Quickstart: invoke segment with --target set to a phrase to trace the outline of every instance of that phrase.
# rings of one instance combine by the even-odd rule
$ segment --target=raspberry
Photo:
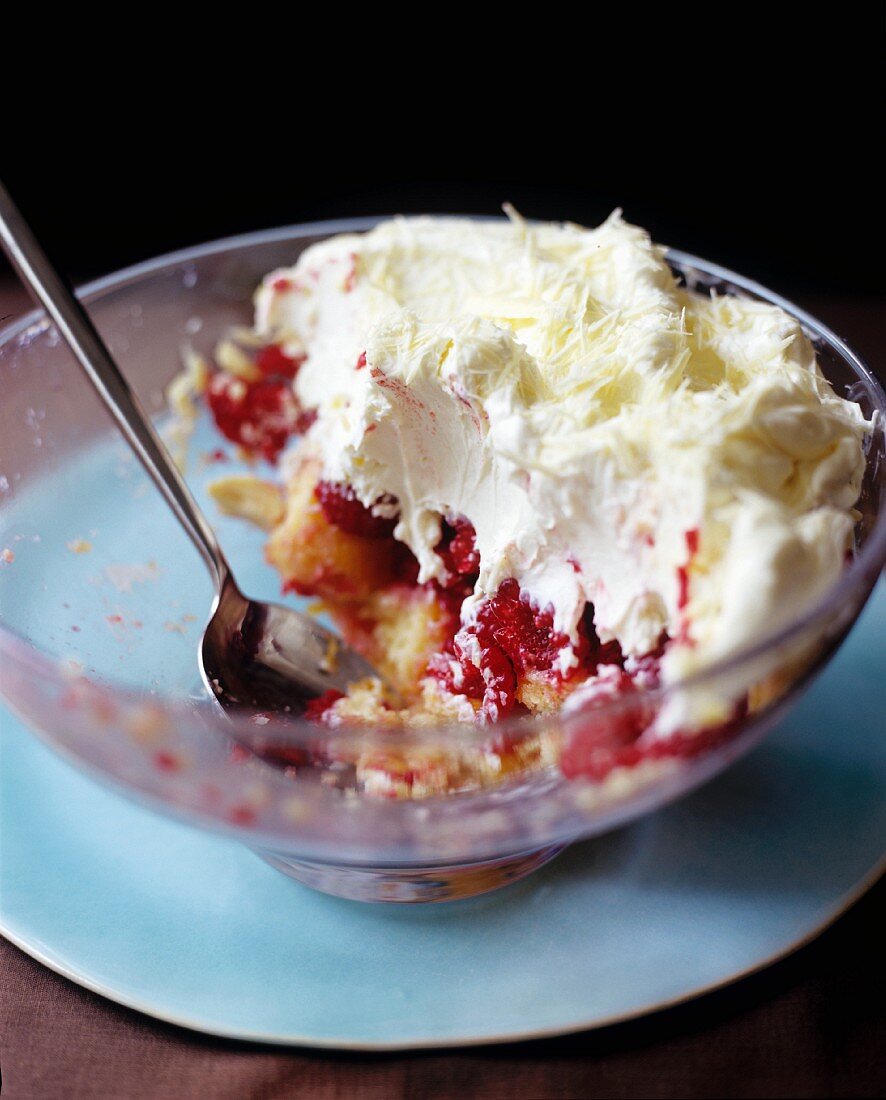
[[[460,640],[457,634],[453,642],[453,654],[458,662],[460,671],[456,678],[461,684],[460,692],[469,698],[478,699],[483,699],[486,691],[486,681],[481,668],[474,664],[468,655],[463,645],[464,639]]]
[[[207,401],[217,427],[226,438],[242,446],[245,450],[262,455],[267,461],[274,462],[290,436],[296,429],[301,410],[289,385],[284,381],[269,379],[247,382],[218,372],[211,380],[207,392]]]
[[[517,679],[513,664],[503,650],[495,646],[490,646],[482,651],[480,661],[480,670],[485,687],[482,709],[484,716],[490,721],[494,721],[510,712],[516,701]]]
[[[507,654],[517,671],[522,674],[531,670],[550,670],[569,640],[565,635],[553,630],[553,616],[550,610],[539,611],[521,594],[517,580],[509,579],[502,583],[496,595],[481,607],[477,619],[477,635],[483,648],[493,644]]]
[[[302,356],[291,357],[285,354],[280,346],[276,344],[270,344],[261,349],[255,359],[255,366],[264,378],[277,377],[292,380],[297,374],[306,357]]]
[[[444,520],[442,524],[441,538],[434,550],[443,561],[448,575],[443,587],[450,588],[460,584],[464,577],[475,577],[479,573],[480,559],[475,543],[475,529],[466,519],[459,517],[450,522]]]
[[[453,655],[459,670],[454,672],[451,660],[445,659],[429,670],[451,691],[482,701],[482,713],[487,720],[494,721],[510,712],[516,703],[518,677],[529,670],[549,670],[568,639],[554,630],[551,611],[537,611],[521,594],[517,580],[510,579],[503,582],[496,595],[481,606],[476,622],[459,632],[453,640]],[[478,560],[473,545],[473,530],[465,523],[461,529],[452,525],[453,536],[440,542],[450,575],[464,579],[456,570],[473,568]],[[479,645],[479,668],[469,656]]]
[[[645,708],[637,706],[619,710],[613,713],[602,710],[591,710],[569,737],[561,755],[560,768],[566,778],[573,779],[578,777],[599,781],[616,767],[637,764],[643,755],[634,743],[647,726],[650,717]],[[629,675],[620,669],[615,677],[600,686],[600,697],[612,699],[636,693],[636,689]]]
[[[617,678],[601,685],[600,696],[613,698],[635,695],[634,704],[616,712],[590,711],[579,727],[570,736],[561,756],[560,768],[567,779],[581,778],[600,782],[616,767],[633,767],[645,760],[692,759],[724,744],[742,728],[742,720],[748,711],[746,698],[737,704],[731,717],[726,722],[690,733],[678,731],[666,737],[641,740],[641,736],[650,726],[655,714],[655,706],[644,702],[637,678],[622,670]]]
[[[485,692],[485,685],[480,670],[470,661],[453,652],[432,655],[428,665],[428,673],[436,678],[446,690],[455,695],[464,695],[471,699],[482,699]]]
[[[313,425],[317,421],[318,414],[316,409],[309,409],[300,413],[296,421],[295,430],[295,434],[301,435],[306,433]]]
[[[352,486],[339,482],[321,481],[316,486],[315,495],[327,520],[333,525],[346,533],[369,539],[391,538],[397,519],[375,515],[356,497]],[[377,503],[394,504],[396,500],[389,496],[380,498]]]
[[[428,671],[451,692],[483,701],[482,711],[491,721],[511,711],[516,704],[516,690],[519,680],[530,672],[548,673],[551,677],[568,678],[592,674],[602,665],[612,665],[621,670],[625,662],[618,642],[600,643],[593,626],[593,607],[588,604],[578,630],[578,643],[573,649],[578,664],[563,675],[555,666],[561,653],[569,644],[568,636],[554,630],[552,609],[537,609],[520,589],[516,579],[504,580],[495,596],[480,607],[476,621],[463,629],[453,639],[451,655],[445,654],[430,663]],[[451,579],[445,588],[438,588],[438,598],[456,614],[461,601],[473,590],[475,578],[456,571],[475,567],[478,562],[473,543],[473,530],[465,520],[444,527],[444,536],[436,549],[445,562]],[[479,666],[470,658],[472,653],[478,656]]]

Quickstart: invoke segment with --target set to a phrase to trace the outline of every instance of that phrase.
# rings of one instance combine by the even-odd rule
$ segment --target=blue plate
[[[187,1027],[238,1038],[345,1048],[399,1048],[500,1041],[593,1027],[681,1001],[761,967],[812,937],[848,906],[878,874],[886,842],[886,742],[882,699],[886,672],[886,587],[882,584],[848,641],[811,691],[763,746],[696,794],[619,832],[574,847],[534,876],[492,895],[429,907],[371,907],[314,893],[284,877],[237,844],[172,823],[107,792],[55,757],[5,712],[0,712],[0,929],[12,941],[59,973],[118,1002]]]

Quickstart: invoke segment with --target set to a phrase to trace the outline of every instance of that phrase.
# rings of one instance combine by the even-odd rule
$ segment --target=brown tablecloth
[[[343,1098],[447,1098],[495,1100],[542,1098],[874,1097],[886,1094],[882,992],[886,977],[882,941],[886,918],[886,885],[884,881],[816,942],[762,973],[686,1005],[630,1023],[568,1037],[496,1047],[403,1054],[333,1054],[250,1045],[196,1035],[115,1006],[53,974],[0,939],[0,1051],[6,1100],[115,1100],[201,1098],[217,1100],[269,1100],[280,1097]]]
[[[197,1035],[119,1008],[55,975],[0,939],[0,1065],[4,1100],[105,1100],[203,1098],[262,1100],[279,1097],[450,1097],[469,1098],[622,1097],[870,1097],[886,1095],[886,1033],[881,999],[886,972],[883,936],[886,925],[886,886],[883,882],[817,941],[762,973],[683,1006],[630,1023],[559,1039],[454,1051],[382,1055],[334,1054],[249,1045]],[[846,337],[880,374],[885,374],[882,301],[805,299],[802,303]],[[0,280],[0,320],[23,309],[27,299],[14,286]]]

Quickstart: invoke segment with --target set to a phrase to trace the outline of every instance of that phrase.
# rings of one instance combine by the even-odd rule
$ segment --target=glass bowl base
[[[466,864],[423,866],[346,866],[297,860],[266,851],[256,850],[256,854],[276,869],[304,884],[324,893],[365,902],[426,903],[456,900],[491,891],[521,879],[551,860],[565,848],[566,844],[557,844],[517,855]]]

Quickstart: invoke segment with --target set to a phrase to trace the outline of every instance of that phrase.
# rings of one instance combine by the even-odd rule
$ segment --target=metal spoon
[[[4,187],[0,182],[0,242],[25,283],[55,323],[125,437],[202,556],[211,574],[215,589],[210,619],[201,640],[198,659],[202,678],[215,699],[226,709],[299,715],[309,701],[330,689],[345,691],[350,682],[378,674],[360,655],[343,645],[342,640],[309,617],[282,606],[248,599],[241,593],[211,527],[194,500],[169,453],[82,306],[47,257]],[[248,732],[238,735],[260,751],[268,739]],[[287,742],[286,733],[275,724],[274,742]]]

